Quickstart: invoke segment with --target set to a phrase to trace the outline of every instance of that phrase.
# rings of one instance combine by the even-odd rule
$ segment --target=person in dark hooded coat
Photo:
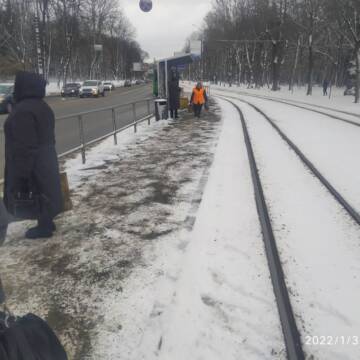
[[[5,139],[5,169],[4,202],[9,212],[12,213],[13,205],[13,194],[28,193],[32,192],[41,195],[41,210],[36,216],[39,225],[28,230],[25,235],[29,239],[50,237],[55,230],[54,217],[62,211],[63,205],[57,156],[55,148],[55,124],[54,113],[44,100],[46,84],[45,80],[39,75],[27,72],[19,72],[16,76],[14,90],[15,106],[6,120],[4,125]]]
[[[172,69],[171,72],[169,84],[169,104],[170,114],[171,118],[178,118],[178,110],[180,107],[180,94],[181,90],[179,86],[179,75],[176,69]]]

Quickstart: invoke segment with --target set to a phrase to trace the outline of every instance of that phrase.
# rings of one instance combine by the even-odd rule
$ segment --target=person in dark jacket
[[[5,169],[4,202],[9,212],[13,214],[14,204],[14,194],[39,194],[41,205],[39,211],[35,216],[38,221],[37,226],[30,229],[24,234],[29,239],[51,237],[55,230],[54,217],[62,211],[63,205],[57,156],[55,148],[55,124],[54,113],[44,100],[46,84],[45,80],[37,74],[26,72],[19,72],[16,76],[14,90],[15,107],[4,123],[5,141]]]
[[[176,69],[176,68],[171,70],[171,74],[170,77],[171,79],[169,83],[169,101],[170,117],[173,118],[178,118],[178,110],[180,107],[180,90],[181,92],[179,85],[179,75]]]
[[[328,93],[327,91],[328,89],[329,83],[327,79],[324,79],[323,84],[323,94],[325,97]]]

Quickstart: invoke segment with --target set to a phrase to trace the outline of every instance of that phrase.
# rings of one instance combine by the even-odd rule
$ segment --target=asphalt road
[[[56,119],[56,132],[57,148],[58,154],[63,153],[80,145],[80,141],[79,122],[76,114],[89,111],[93,111],[109,107],[117,107],[115,111],[117,128],[119,128],[133,122],[133,111],[132,106],[122,106],[122,105],[146,99],[152,97],[151,89],[151,85],[138,85],[127,88],[120,88],[110,93],[107,93],[105,97],[95,98],[72,98],[50,97],[45,99],[53,109]],[[100,137],[108,133],[113,130],[112,114],[111,110],[102,110],[90,114],[84,115],[83,118],[85,141],[90,141]],[[147,115],[148,112],[146,100],[136,105],[136,115],[137,119]],[[3,168],[3,150],[1,145],[0,152],[0,179],[2,178]],[[0,123],[1,129],[7,116],[3,114],[0,118]],[[151,102],[151,110],[153,110],[153,102]]]
[[[94,98],[86,98],[82,99],[78,98],[69,98],[63,99],[60,97],[52,97],[46,98],[47,103],[51,106],[55,114],[56,120],[56,134],[58,149],[60,153],[68,150],[77,145],[79,141],[78,130],[78,122],[75,116],[68,119],[63,119],[64,116],[71,116],[82,112],[91,111],[112,106],[118,106],[152,97],[151,92],[151,86],[147,85],[138,85],[127,88],[120,88],[110,93],[106,93],[106,97]],[[112,130],[112,122],[111,111],[101,111],[96,113],[84,116],[84,127],[86,140],[91,140],[103,135]],[[131,105],[116,110],[116,118],[118,126],[128,124],[133,118]],[[147,113],[147,105],[145,102],[137,105],[136,110],[138,117]],[[2,127],[7,115],[0,115],[0,126]]]

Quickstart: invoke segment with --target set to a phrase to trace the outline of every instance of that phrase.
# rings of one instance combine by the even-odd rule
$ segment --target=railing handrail
[[[99,142],[108,138],[123,131],[124,131],[133,126],[143,122],[147,120],[151,121],[149,120],[153,117],[153,113],[142,118],[122,127],[122,128],[110,132],[98,138],[92,140],[83,144],[86,146],[90,146],[95,143]],[[82,145],[76,147],[58,155],[59,160],[78,151],[81,151],[82,147]],[[4,179],[0,177],[0,186],[4,184]]]
[[[60,116],[61,117],[56,117],[56,120],[62,120],[75,117],[82,116],[103,111],[115,109],[119,109],[119,108],[131,105],[149,101],[154,100],[153,98],[147,98],[145,99],[139,100],[134,102],[124,103],[126,104],[115,105],[91,110],[83,112],[76,113],[68,115]]]
[[[83,112],[75,113],[73,114],[56,117],[55,120],[63,120],[80,116],[89,115],[87,114],[95,113],[108,110],[117,109],[131,105],[149,101],[153,100],[155,99],[150,97],[145,99],[144,99],[133,102],[112,106],[105,107],[91,110]],[[0,128],[0,132],[4,132],[4,128]]]
[[[128,124],[120,128],[115,131],[112,131],[106,134],[94,139],[84,143],[85,146],[90,146],[95,143],[99,142],[108,138],[114,135],[126,130],[131,127],[132,127],[136,124],[142,123],[150,118],[150,120],[153,116],[152,114],[144,117],[134,122]],[[60,159],[69,155],[82,149],[82,145],[73,148],[62,153],[58,155],[59,160]]]
[[[115,144],[117,144],[117,134],[133,126],[136,133],[137,129],[137,124],[141,123],[148,120],[150,126],[150,119],[155,115],[150,112],[150,102],[154,98],[148,98],[128,103],[115,106],[111,106],[99,109],[89,111],[56,118],[56,120],[77,117],[79,121],[81,136],[80,134],[81,139],[80,140],[81,144],[73,148],[58,155],[59,159],[77,151],[81,151],[83,159],[83,163],[87,162],[86,161],[85,156],[85,148],[97,142],[107,138],[113,135]],[[106,110],[111,110],[113,115],[113,122],[114,127],[113,131],[106,134],[90,141],[86,142],[83,137],[83,116],[93,113],[97,113]],[[115,109],[121,108],[121,107],[132,105],[133,109],[133,122],[126,125],[119,129],[117,129],[115,117]],[[148,106],[148,115],[145,116],[137,120],[136,117],[136,105],[143,102],[147,102]],[[0,185],[4,184],[3,183],[3,179],[0,178]],[[2,130],[4,129],[0,129],[0,133],[5,131]]]

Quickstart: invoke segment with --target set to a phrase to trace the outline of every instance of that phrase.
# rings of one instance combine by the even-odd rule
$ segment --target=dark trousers
[[[328,94],[327,90],[328,89],[324,87],[323,90],[323,94],[324,96]]]
[[[174,118],[175,115],[175,118],[178,118],[178,109],[170,109],[170,117],[173,118]]]
[[[195,117],[201,118],[200,117],[202,109],[202,106],[204,105],[200,104],[195,104],[193,105],[194,113]]]

